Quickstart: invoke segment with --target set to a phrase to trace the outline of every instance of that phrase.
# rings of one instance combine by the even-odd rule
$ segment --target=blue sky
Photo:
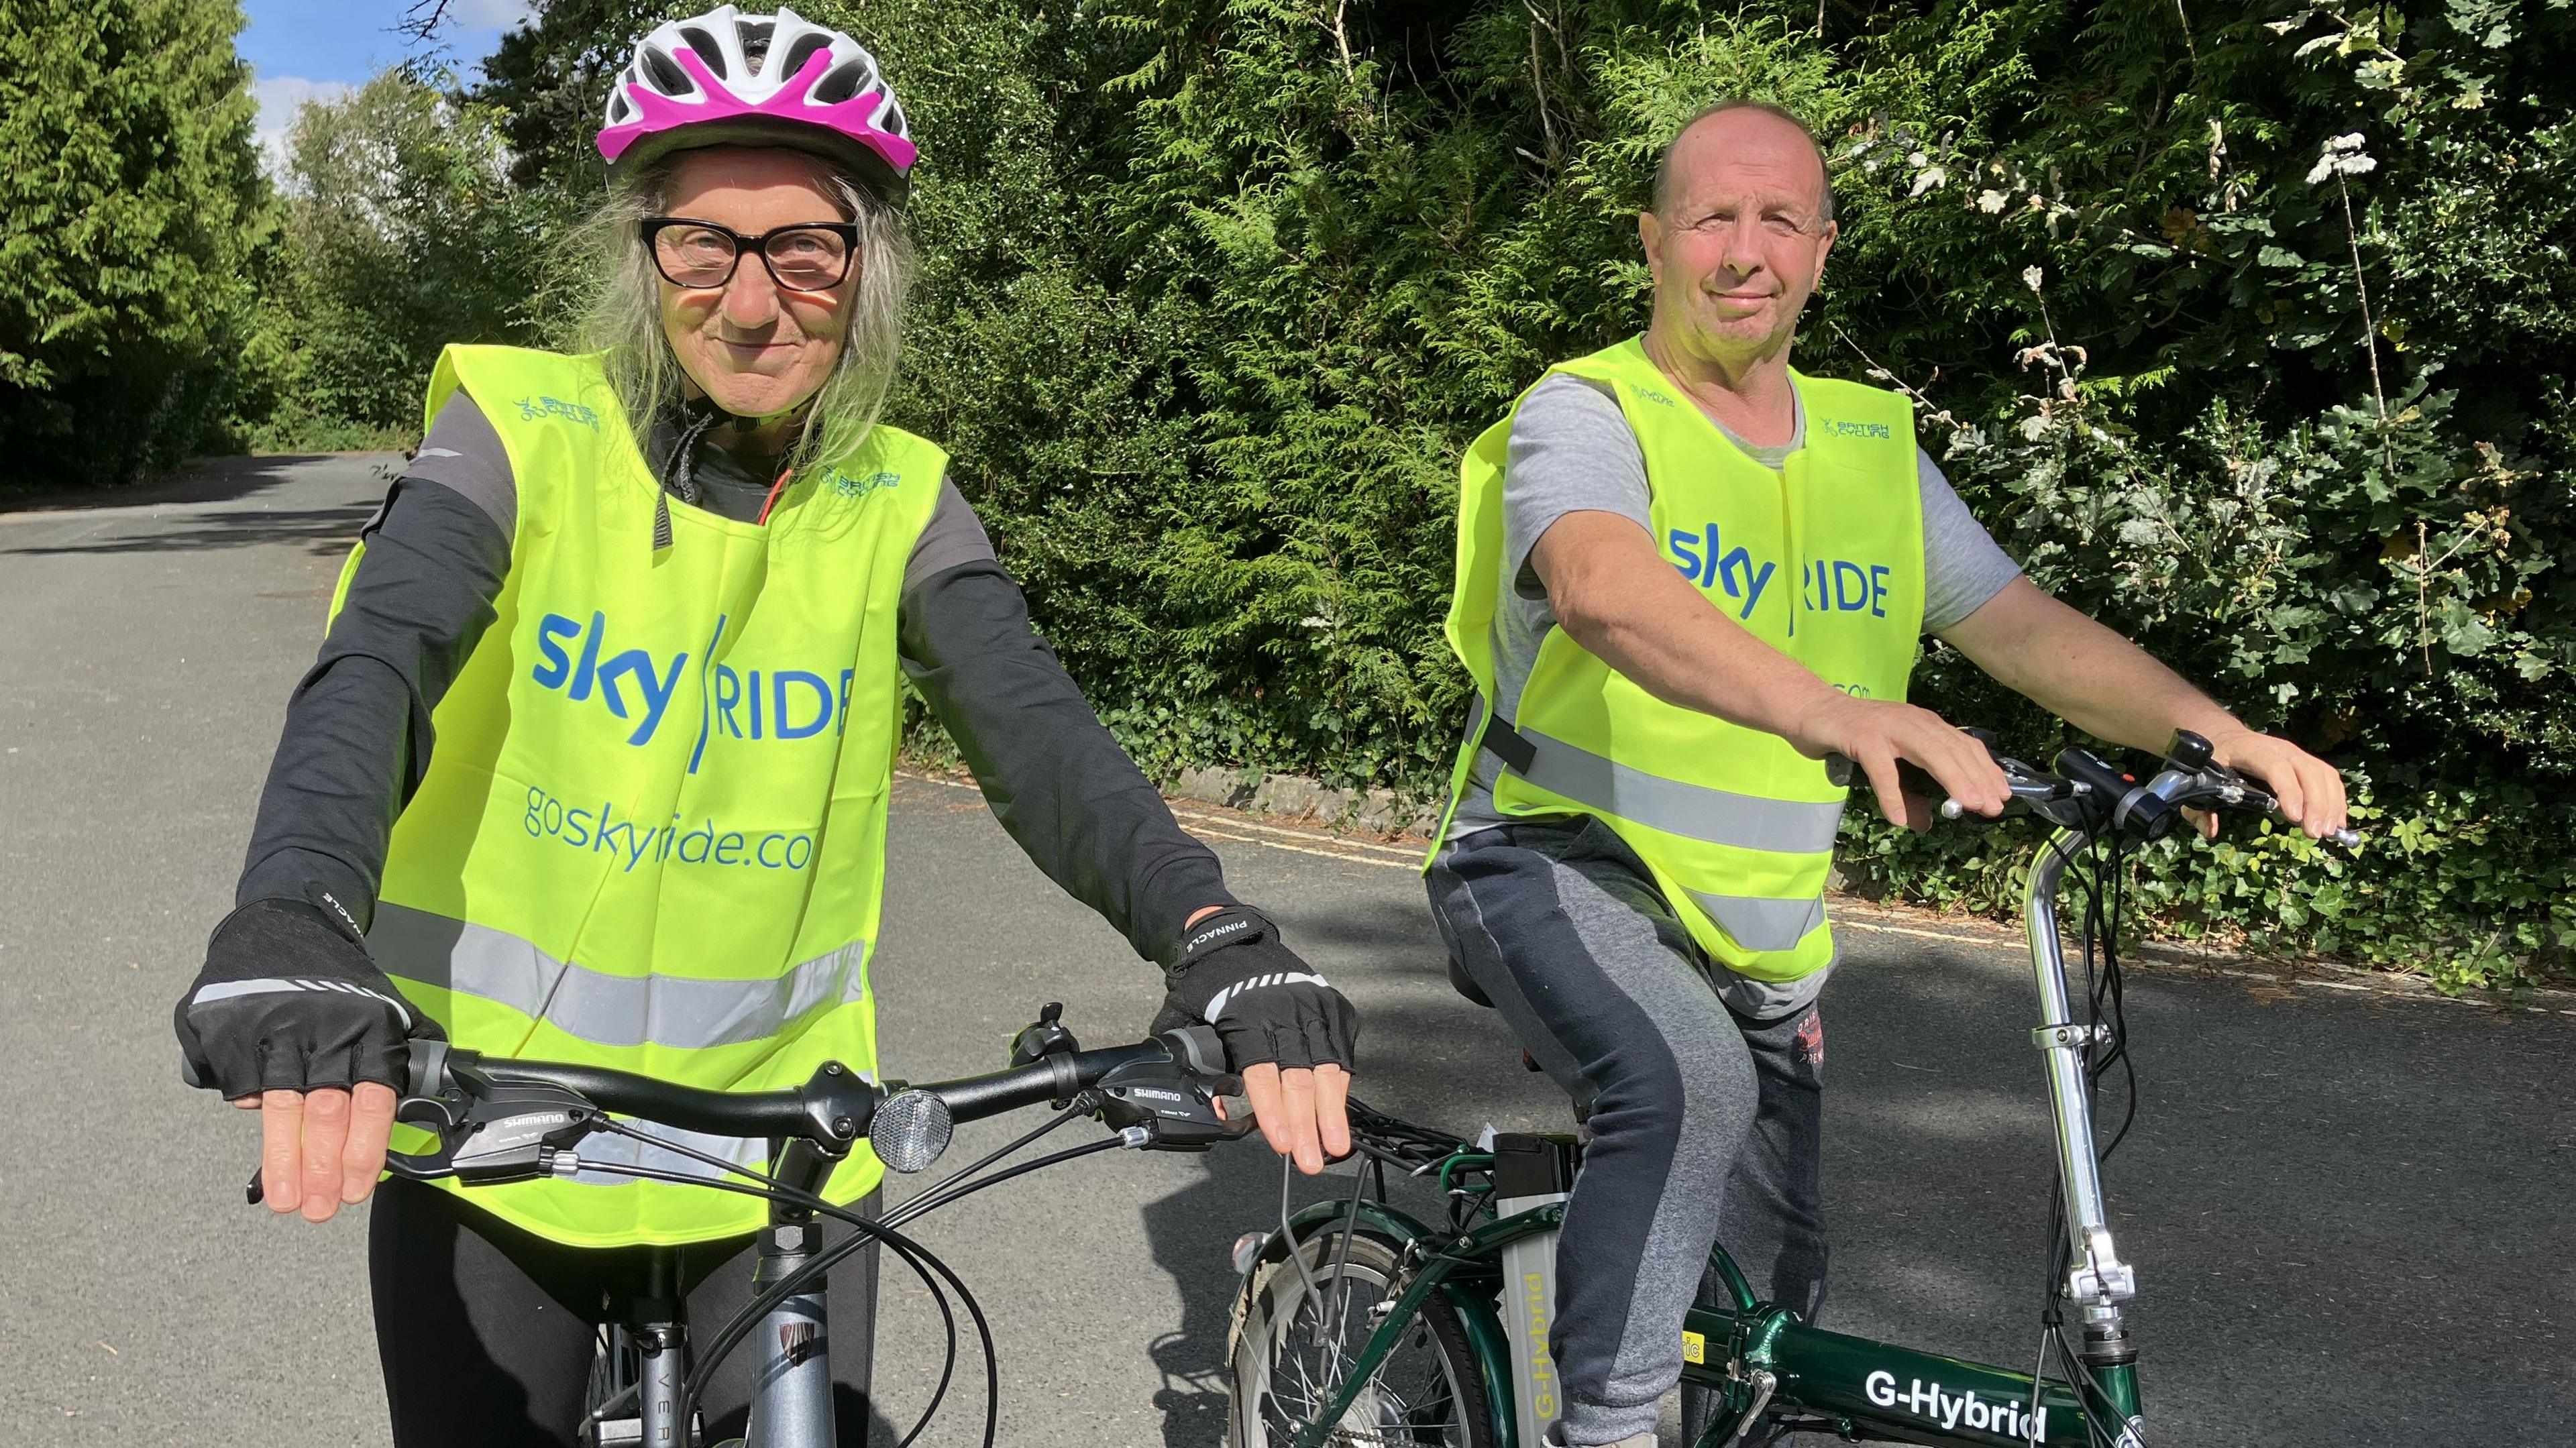
[[[407,0],[246,0],[248,23],[236,46],[256,72],[261,140],[273,148],[302,102],[335,97],[363,82],[377,70],[420,53],[424,48],[393,31],[409,10]],[[442,37],[450,64],[468,71],[489,51],[501,33],[527,16],[527,0],[449,0],[449,23]]]

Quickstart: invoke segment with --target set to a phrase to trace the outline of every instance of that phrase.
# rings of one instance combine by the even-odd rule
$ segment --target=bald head
[[[1793,113],[1771,104],[1745,100],[1726,100],[1707,107],[1685,122],[1665,146],[1653,177],[1651,207],[1659,215],[1668,215],[1681,177],[1750,142],[1757,145],[1777,142],[1784,133],[1795,134],[1813,157],[1812,188],[1813,214],[1818,225],[1834,221],[1834,198],[1823,148],[1808,125]]]

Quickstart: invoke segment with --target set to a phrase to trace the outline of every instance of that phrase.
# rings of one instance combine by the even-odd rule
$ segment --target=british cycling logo
[[[1756,561],[1746,547],[1725,548],[1719,526],[1712,521],[1697,529],[1669,529],[1667,541],[1676,569],[1701,589],[1720,589],[1727,599],[1738,602],[1737,618],[1748,620],[1777,572],[1776,561]],[[1807,613],[1864,612],[1884,620],[1893,575],[1890,566],[1845,559],[1820,559],[1801,567],[1801,595]]]
[[[550,417],[575,422],[587,427],[596,428],[599,418],[597,411],[590,407],[564,401],[548,396],[517,398],[516,404],[522,413],[524,421]]]
[[[1954,1395],[1935,1382],[1914,1378],[1906,1389],[1899,1390],[1894,1374],[1880,1370],[1869,1373],[1863,1384],[1868,1401],[1882,1408],[1900,1407],[1925,1420],[1938,1423],[1944,1432],[1953,1432],[1962,1427],[2035,1444],[2046,1440],[2048,1407],[2032,1408],[2016,1399],[1985,1400],[1973,1389]]]
[[[1851,421],[1819,418],[1812,424],[1821,434],[1842,437],[1890,440],[1894,435],[1890,426],[1884,423]]]
[[[897,472],[881,470],[856,478],[835,468],[830,474],[830,482],[836,492],[843,497],[855,499],[862,498],[882,488],[891,488],[899,485],[902,476]]]
[[[643,647],[607,652],[609,625],[604,613],[595,611],[586,625],[566,615],[548,612],[537,623],[535,645],[542,658],[529,675],[536,684],[578,703],[596,698],[615,719],[636,721],[625,742],[640,747],[653,740],[676,692],[690,655],[681,652],[662,665]],[[742,669],[719,662],[707,670],[709,725],[735,739],[793,741],[817,737],[838,724],[844,729],[854,669],[839,669],[837,684],[824,672],[793,668]]]

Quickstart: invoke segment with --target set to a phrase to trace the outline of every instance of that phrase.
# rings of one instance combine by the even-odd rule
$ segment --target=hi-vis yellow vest
[[[1492,630],[1504,562],[1502,493],[1511,416],[1480,436],[1463,462],[1456,582],[1445,634],[1479,689],[1478,709],[1453,777],[1452,813],[1485,748],[1498,756],[1494,803],[1503,816],[1592,815],[1617,832],[1649,867],[1665,896],[1709,955],[1737,973],[1762,980],[1790,981],[1831,964],[1834,949],[1822,899],[1846,791],[1781,738],[1657,700],[1557,629],[1546,633],[1513,720],[1490,718],[1495,691]],[[1777,474],[1743,453],[1648,359],[1639,338],[1551,369],[1608,384],[1641,445],[1649,481],[1651,531],[1664,557],[1727,616],[1850,695],[1901,701],[1917,650],[1925,587],[1919,481],[1909,406],[1897,393],[1792,373],[1806,421],[1805,441]]]
[[[869,967],[879,922],[889,779],[901,722],[895,623],[902,572],[935,503],[946,455],[928,442],[880,425],[855,455],[805,469],[762,527],[671,502],[671,545],[655,549],[657,487],[596,359],[498,347],[449,347],[429,386],[431,417],[460,386],[498,430],[518,483],[513,562],[490,625],[435,712],[431,766],[394,830],[368,949],[409,1000],[441,1023],[455,1044],[490,1054],[597,1064],[700,1087],[748,1091],[794,1087],[831,1059],[873,1076],[876,1059]],[[581,1246],[677,1243],[750,1232],[764,1220],[760,1201],[729,1193],[584,1171],[575,1177],[473,1189],[466,1199],[552,1241]],[[610,1135],[584,1142],[582,1158],[709,1174],[711,1168]],[[863,1145],[826,1186],[835,1202],[861,1197],[882,1175]],[[688,1144],[755,1167],[766,1165],[766,1142],[689,1135]],[[396,1148],[417,1150],[425,1138],[403,1127]],[[342,600],[364,545],[342,574]]]

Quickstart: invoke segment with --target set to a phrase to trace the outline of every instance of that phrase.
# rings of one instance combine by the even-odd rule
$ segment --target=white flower
[[[2045,273],[2041,267],[2034,265],[2025,269],[2021,274],[2022,279],[2026,286],[2036,294],[2041,291]]]
[[[2330,138],[2324,145],[2318,161],[2305,178],[2313,186],[2333,177],[2363,175],[2376,169],[2376,161],[2364,149],[2364,138],[2360,132],[2356,132]]]
[[[2009,199],[2006,193],[1998,190],[1989,189],[1981,192],[1977,199],[1977,205],[1980,210],[1988,214],[2001,213]]]
[[[1917,175],[1909,193],[1909,198],[1921,196],[1929,190],[1945,184],[1947,177],[1946,168],[1936,165],[1925,169]]]

